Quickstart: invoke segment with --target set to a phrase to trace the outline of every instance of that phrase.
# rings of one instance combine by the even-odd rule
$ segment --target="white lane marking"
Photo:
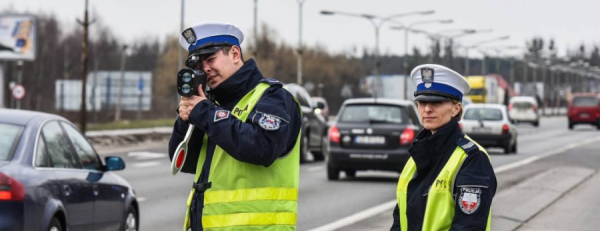
[[[136,159],[140,160],[153,159],[164,158],[168,155],[166,153],[162,153],[144,152],[129,152],[128,155],[128,157],[132,157]]]
[[[565,146],[549,152],[542,154],[534,156],[518,161],[498,167],[494,169],[496,174],[510,170],[519,167],[529,164],[538,160],[544,158],[562,153],[570,149],[587,144],[595,142],[600,141],[600,137],[593,137],[595,138],[590,138],[577,143],[571,143]]]
[[[327,231],[339,229],[345,227],[363,220],[391,209],[395,207],[397,202],[395,200],[389,201],[371,208],[367,209],[363,211],[349,216],[341,219],[329,224],[322,226],[309,230],[310,231]]]
[[[150,161],[152,162],[148,162],[136,163],[130,165],[133,167],[140,168],[151,167],[161,165],[161,162],[157,161]]]
[[[307,170],[305,171],[312,172],[319,171],[325,168],[323,167],[325,166],[315,166],[307,168]]]
[[[145,197],[138,197],[137,200],[139,202],[143,202],[147,200]]]
[[[327,231],[339,229],[361,221],[376,215],[394,208],[396,206],[397,200],[392,200],[376,206],[370,208],[364,211],[356,213],[347,217],[338,220],[333,222],[310,230],[311,231]],[[591,138],[578,143],[571,143],[561,148],[539,155],[535,156],[519,161],[501,166],[495,169],[495,173],[499,173],[522,166],[529,164],[537,160],[547,157],[563,153],[567,150],[583,145],[594,142],[600,141],[600,135],[599,137]]]

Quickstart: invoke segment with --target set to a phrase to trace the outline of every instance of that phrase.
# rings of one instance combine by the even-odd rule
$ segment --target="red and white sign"
[[[25,96],[26,92],[25,88],[22,85],[18,84],[12,88],[12,95],[15,99],[20,100]]]

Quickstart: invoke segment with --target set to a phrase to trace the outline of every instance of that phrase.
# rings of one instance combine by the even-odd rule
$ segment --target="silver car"
[[[525,122],[532,123],[535,127],[539,127],[539,122],[540,116],[538,110],[538,104],[534,97],[526,96],[515,96],[510,99],[509,108],[509,115],[512,120],[516,123]]]
[[[487,147],[499,147],[504,149],[504,153],[517,153],[517,131],[515,126],[509,119],[506,106],[498,104],[471,104],[464,107],[464,111],[461,123],[462,131],[482,146]]]

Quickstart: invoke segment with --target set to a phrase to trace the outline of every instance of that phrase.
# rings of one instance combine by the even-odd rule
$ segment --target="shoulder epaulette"
[[[467,154],[470,154],[479,150],[479,146],[473,141],[466,137],[466,135],[462,135],[459,139],[456,140],[457,145],[461,147]]]
[[[280,85],[278,86],[283,86],[283,85],[279,80],[271,78],[264,78],[259,82],[264,82],[270,84],[271,86]]]

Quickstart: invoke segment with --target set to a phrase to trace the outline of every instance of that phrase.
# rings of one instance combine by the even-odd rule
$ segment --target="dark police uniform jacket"
[[[432,184],[454,151],[461,143],[469,140],[465,139],[456,119],[452,119],[449,123],[443,126],[434,134],[425,129],[418,134],[409,151],[416,165],[417,170],[413,178],[408,185],[407,194],[407,210],[408,230],[422,230],[427,202],[427,195]],[[450,230],[485,230],[487,223],[492,201],[496,191],[497,183],[494,171],[487,155],[476,146],[465,150],[467,156],[457,174],[454,189],[455,213]],[[471,214],[462,211],[459,207],[458,194],[462,191],[457,188],[456,182],[464,182],[469,185],[487,186],[481,188],[479,207]],[[399,209],[397,205],[393,213],[394,221],[391,231],[400,231]]]
[[[254,60],[250,59],[235,73],[217,87],[209,92],[214,98],[218,105],[208,100],[204,100],[197,104],[190,113],[188,121],[196,126],[188,145],[188,153],[181,171],[187,173],[195,174],[204,135],[208,136],[207,158],[199,178],[199,184],[207,182],[210,169],[210,165],[216,145],[218,145],[236,160],[244,162],[268,167],[279,157],[288,154],[293,148],[300,130],[302,121],[299,109],[293,97],[277,80],[264,78],[258,69]],[[241,121],[232,115],[223,121],[220,117],[217,121],[215,114],[216,110],[227,110],[231,113],[240,113],[242,112],[231,111],[241,99],[261,82],[266,82],[271,85],[265,92],[254,108],[241,110],[252,110],[247,121]],[[188,124],[179,117],[175,123],[169,145],[169,156],[172,162],[174,153],[179,143],[183,140],[188,129]],[[268,114],[282,118],[278,130],[265,130],[257,123],[262,114]],[[202,206],[203,198],[195,198],[191,207],[196,210],[194,214],[202,214]],[[200,217],[192,217],[192,223],[201,221]],[[197,224],[191,227],[199,227]]]

